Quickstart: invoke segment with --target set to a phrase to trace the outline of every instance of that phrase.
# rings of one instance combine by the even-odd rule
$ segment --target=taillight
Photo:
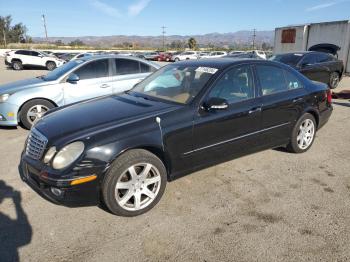
[[[332,102],[332,92],[329,88],[326,92],[327,103],[328,102],[330,105]]]

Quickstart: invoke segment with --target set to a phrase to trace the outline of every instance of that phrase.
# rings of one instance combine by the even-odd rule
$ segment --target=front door
[[[64,85],[64,96],[65,104],[73,103],[79,101],[112,94],[112,80],[109,75],[109,59],[99,59],[85,64],[73,72],[75,74],[79,77],[79,81],[72,83],[66,82]]]
[[[256,92],[251,65],[240,65],[227,70],[214,84],[205,100],[207,101],[213,97],[224,99],[228,102],[228,108],[224,109],[208,110],[199,109],[198,113],[194,118],[193,141],[193,150],[186,153],[192,155],[193,163],[194,167],[208,166],[211,164],[229,159],[233,157],[243,155],[254,150],[259,143],[259,132],[261,125],[261,103],[259,98],[256,98]]]

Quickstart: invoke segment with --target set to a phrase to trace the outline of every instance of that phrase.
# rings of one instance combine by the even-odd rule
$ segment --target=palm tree
[[[188,45],[190,49],[196,49],[197,45],[197,43],[195,39],[196,38],[191,37],[188,41]]]

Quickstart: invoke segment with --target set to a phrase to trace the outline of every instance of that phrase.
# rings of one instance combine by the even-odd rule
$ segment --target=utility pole
[[[256,35],[256,29],[253,29],[253,49],[255,49],[255,45]]]
[[[45,31],[46,41],[48,44],[48,38],[47,29],[45,16],[43,13],[42,18]]]
[[[3,29],[3,34],[4,46],[6,49],[7,44],[6,40],[6,36],[5,29]]]
[[[165,51],[165,36],[166,30],[165,32],[166,27],[164,26],[160,27],[162,28],[162,34],[163,38],[162,39],[163,51]]]

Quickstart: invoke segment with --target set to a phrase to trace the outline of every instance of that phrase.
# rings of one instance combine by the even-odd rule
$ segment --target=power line
[[[43,13],[42,18],[45,31],[46,41],[48,44],[48,38],[47,29],[45,16]]]
[[[165,35],[166,31],[164,30],[168,27],[163,26],[161,27],[162,29],[162,41],[163,51],[165,51]]]

